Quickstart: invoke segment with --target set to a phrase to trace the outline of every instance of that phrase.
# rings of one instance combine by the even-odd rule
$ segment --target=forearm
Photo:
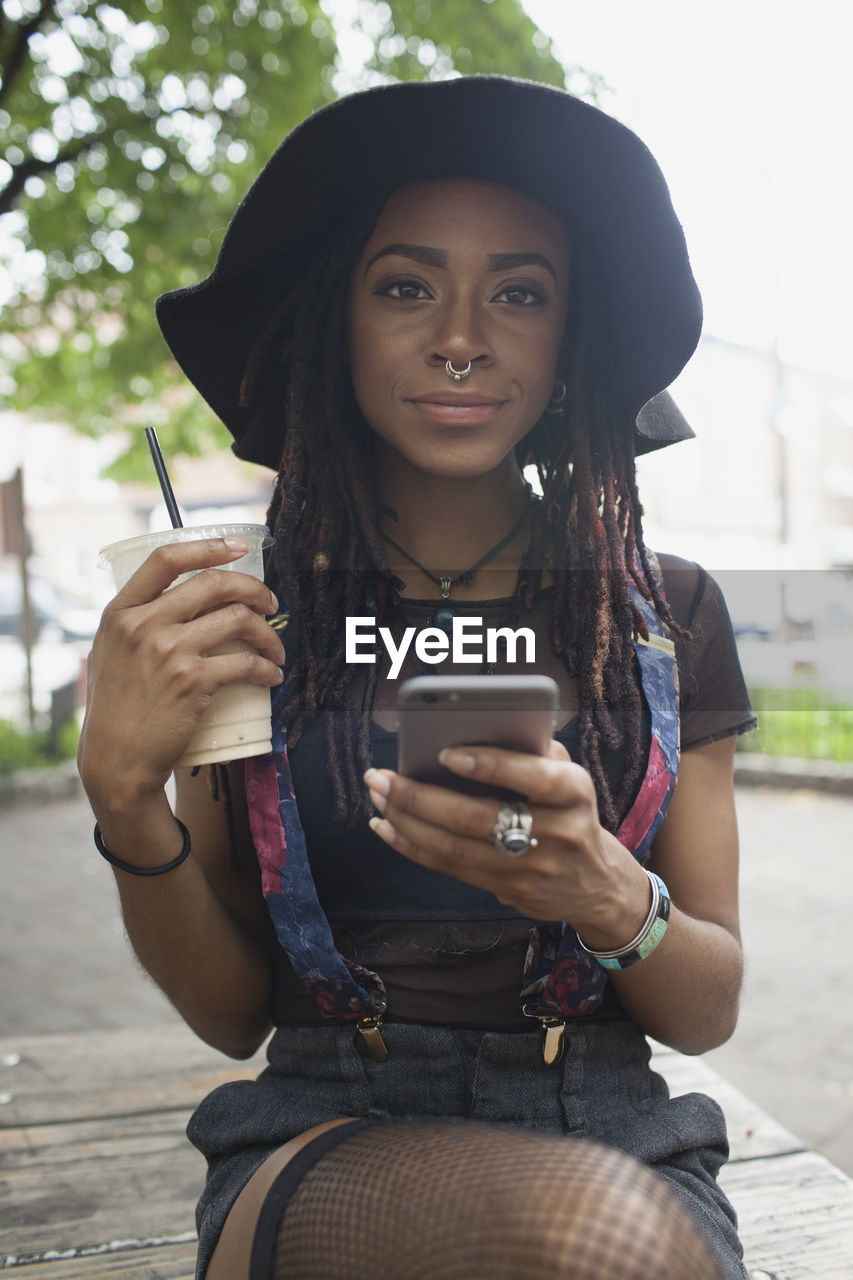
[[[689,917],[673,905],[665,937],[652,954],[631,968],[609,974],[622,1007],[648,1035],[684,1053],[698,1054],[719,1046],[730,1037],[736,1025],[742,972],[742,952],[739,942],[722,926]]]
[[[125,926],[138,959],[196,1033],[207,1042],[233,1057],[247,1057],[257,1048],[270,1026],[271,967],[264,950],[223,906],[210,887],[200,864],[192,853],[178,868],[162,876],[140,877],[116,869],[115,873]],[[132,865],[143,867],[163,865],[176,856],[181,849],[181,833],[164,793],[133,810],[120,811],[111,805],[94,805],[104,843],[111,853]]]
[[[666,932],[657,947],[642,960],[622,970],[607,970],[622,1007],[647,1034],[685,1053],[702,1053],[723,1043],[730,1037],[736,1024],[743,965],[741,944],[735,934],[720,924],[691,916],[672,903]],[[613,897],[607,918],[577,929],[586,944],[600,951],[623,946],[636,935],[647,914],[650,899],[647,875],[613,837],[606,837],[625,859],[621,893]]]

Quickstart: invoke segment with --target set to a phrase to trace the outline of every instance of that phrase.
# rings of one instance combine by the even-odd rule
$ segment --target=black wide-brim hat
[[[537,198],[563,218],[576,242],[573,249],[591,255],[593,285],[601,291],[612,355],[630,412],[638,416],[635,447],[640,454],[694,434],[667,395],[657,396],[675,379],[695,349],[701,329],[701,301],[690,267],[684,236],[658,163],[635,133],[593,106],[557,88],[500,76],[472,76],[437,82],[402,82],[349,95],[323,108],[299,125],[274,153],[240,205],[227,229],[213,273],[198,285],[164,294],[157,300],[157,317],[167,342],[182,369],[233,434],[236,455],[277,469],[282,446],[268,424],[238,402],[249,351],[271,311],[354,211],[372,197],[385,198],[406,181],[441,176],[463,176],[504,183]]]

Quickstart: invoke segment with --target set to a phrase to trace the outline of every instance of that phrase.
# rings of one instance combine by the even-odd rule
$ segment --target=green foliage
[[[838,700],[831,693],[817,689],[795,688],[751,688],[749,694],[752,705],[759,719],[759,730],[738,740],[738,749],[747,752],[759,752],[771,755],[848,762],[853,761],[853,705]]]
[[[264,161],[295,124],[342,89],[394,78],[444,78],[447,74],[502,71],[561,85],[565,72],[517,0],[347,0],[275,0],[0,0],[0,132],[5,160],[0,160],[0,208],[6,233],[0,248],[14,278],[30,277],[6,306],[0,349],[0,392],[20,411],[66,422],[94,436],[155,424],[169,457],[223,447],[229,436],[169,360],[152,312],[158,293],[200,280],[211,270],[228,218]],[[364,50],[363,68],[354,74],[340,67],[335,16],[346,12],[348,44],[355,34]],[[140,430],[131,449],[112,470],[118,479],[150,474]]]
[[[31,20],[24,61],[14,69],[34,0],[2,0],[7,23],[0,46],[3,74],[0,123],[12,144],[5,152],[12,168],[0,199],[21,244],[44,254],[43,272],[32,287],[6,307],[6,329],[17,337],[4,348],[16,408],[67,422],[86,432],[100,435],[128,425],[154,423],[164,427],[171,452],[194,452],[210,444],[212,418],[186,390],[175,366],[169,361],[153,317],[153,300],[164,289],[192,283],[211,269],[226,221],[253,171],[301,116],[332,96],[328,76],[336,45],[317,0],[261,6],[254,0],[215,0],[197,5],[159,0],[125,0],[116,6],[81,0],[42,4]]]
[[[24,732],[8,721],[0,719],[0,775],[6,775],[20,769],[48,766],[54,764],[59,760],[73,759],[76,753],[79,736],[79,728],[75,720],[68,723],[58,732],[56,754],[51,753],[48,731]]]
[[[388,0],[388,4],[363,6],[386,17],[376,36],[374,57],[368,67],[398,80],[445,77],[455,70],[467,74],[481,73],[510,74],[564,87],[566,72],[553,56],[549,40],[523,12],[516,0],[477,0],[461,3],[457,0]]]

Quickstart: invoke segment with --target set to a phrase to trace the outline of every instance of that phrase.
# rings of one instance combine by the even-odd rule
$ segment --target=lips
[[[464,391],[438,391],[411,398],[411,402],[423,417],[438,424],[446,426],[475,426],[489,421],[494,418],[506,402],[499,398],[469,388]]]
[[[439,391],[426,393],[422,396],[410,397],[415,404],[432,404],[453,407],[465,407],[485,405],[497,406],[505,402],[498,397],[488,395],[485,393],[470,389],[463,391]]]

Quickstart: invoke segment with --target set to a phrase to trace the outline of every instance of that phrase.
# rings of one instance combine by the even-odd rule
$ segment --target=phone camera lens
[[[423,697],[423,701],[428,704],[435,704],[438,700],[438,695],[433,692],[427,692],[422,695]]]

